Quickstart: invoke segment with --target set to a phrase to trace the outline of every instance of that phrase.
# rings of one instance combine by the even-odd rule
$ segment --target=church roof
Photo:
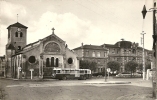
[[[11,25],[8,26],[7,29],[11,27],[15,27],[26,28],[26,29],[29,28],[25,26],[18,22],[16,23],[15,23]]]
[[[77,48],[76,48],[72,50],[83,49],[81,48],[86,49],[94,49],[97,50],[95,49],[100,50],[108,50],[102,47],[104,46],[91,45],[83,45],[83,47],[81,46]]]
[[[32,47],[40,44],[40,41],[43,41],[50,37],[54,36],[60,40],[60,41],[64,42],[66,41],[64,41],[56,35],[54,34],[52,34],[44,38],[34,42],[26,45],[26,46],[23,47],[23,49],[27,47],[31,47],[32,45]]]
[[[12,44],[8,44],[7,47],[7,49],[10,49],[15,50],[15,48]]]

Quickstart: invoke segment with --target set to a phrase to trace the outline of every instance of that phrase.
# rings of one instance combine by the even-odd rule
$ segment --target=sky
[[[133,42],[138,43],[142,47],[141,43],[142,31],[145,33],[144,38],[144,47],[149,50],[152,50],[153,39],[152,38],[153,31],[152,12],[148,12],[145,19],[143,19],[141,11],[142,11],[144,5],[146,5],[146,9],[148,10],[153,7],[153,0],[0,0],[0,56],[5,54],[5,47],[7,43],[7,35],[8,37],[7,28],[8,26],[17,22],[17,21],[22,24],[28,27],[27,32],[27,44],[32,43],[49,35],[52,34],[52,28],[55,27],[55,34],[59,37],[65,41],[68,46],[68,48],[73,49],[77,47],[81,46],[82,42],[85,46],[85,44],[97,45],[108,44],[114,44],[119,41],[123,38],[124,40]],[[16,17],[18,13],[18,18]]]

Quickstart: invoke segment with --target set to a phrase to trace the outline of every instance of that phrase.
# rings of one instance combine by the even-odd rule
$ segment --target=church
[[[73,50],[68,49],[66,42],[57,36],[54,32],[54,30],[56,29],[52,28],[52,33],[48,36],[33,43],[27,44],[27,31],[28,27],[25,26],[18,22],[17,23],[10,25],[7,27],[8,31],[8,41],[6,45],[6,60],[5,77],[8,77],[16,79],[35,79],[52,78],[54,68],[62,68],[79,69],[79,61],[76,54],[72,51]]]

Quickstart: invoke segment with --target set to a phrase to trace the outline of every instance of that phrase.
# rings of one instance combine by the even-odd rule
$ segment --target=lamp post
[[[143,63],[143,80],[145,80],[145,59],[144,46],[144,36],[146,33],[145,34],[143,30],[141,34],[142,36],[143,34],[143,39],[142,37],[143,41],[142,43],[143,45],[143,61],[142,59]]]
[[[150,8],[148,12],[146,9],[146,8],[145,4],[142,11],[143,19],[145,19],[146,13],[149,12],[153,11],[153,36],[152,34],[153,40],[153,49],[154,53],[153,51],[154,55],[153,53],[154,57],[154,66],[156,70],[157,68],[157,58],[156,60],[157,54],[157,46],[156,41],[157,43],[157,38],[156,23],[156,16],[155,16],[157,8],[156,7],[156,1],[155,0],[153,1],[154,3],[153,8]],[[156,78],[152,78],[153,93],[153,97],[157,98],[157,94],[156,85],[155,83],[157,83],[157,79]],[[153,77],[157,77],[157,69],[155,74],[153,74]]]

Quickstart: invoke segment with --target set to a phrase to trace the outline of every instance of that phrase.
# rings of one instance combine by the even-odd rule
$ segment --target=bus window
[[[56,70],[56,73],[60,73],[60,70]]]
[[[80,70],[80,73],[84,73],[84,71],[82,70]]]

